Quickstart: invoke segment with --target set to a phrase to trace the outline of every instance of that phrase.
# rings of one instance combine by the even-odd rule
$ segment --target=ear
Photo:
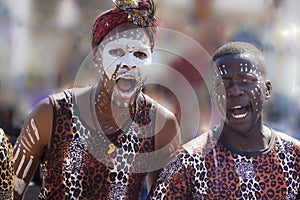
[[[270,80],[266,80],[265,84],[266,88],[265,93],[265,98],[266,100],[270,99],[272,90],[272,85]]]

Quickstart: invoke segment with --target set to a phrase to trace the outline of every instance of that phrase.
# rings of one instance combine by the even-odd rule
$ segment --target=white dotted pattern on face
[[[110,37],[110,40],[106,40],[101,43],[101,48],[99,50],[102,60],[102,66],[109,78],[112,78],[112,76],[115,72],[117,68],[117,65],[123,65],[141,67],[146,64],[151,64],[151,58],[152,52],[151,54],[150,43],[151,45],[150,39],[147,34],[143,30],[139,29],[134,30],[130,30],[122,32],[120,39],[120,33],[114,34],[116,35]],[[119,49],[125,52],[120,56],[114,56],[109,53],[109,51],[115,49]],[[137,51],[143,52],[148,58],[141,59],[132,54]]]
[[[255,102],[254,101],[255,106],[255,110],[257,113],[257,117],[261,116],[260,115],[259,110],[263,109],[259,107],[258,101],[262,99],[260,98],[261,92],[261,86],[260,86],[263,82],[264,81],[260,80],[259,79],[258,84],[254,89],[255,90],[251,90],[251,93]],[[253,63],[250,67],[248,63],[240,63],[240,72],[251,73],[257,77],[260,77],[262,73],[257,68]],[[216,82],[219,76],[222,76],[227,74],[228,72],[226,68],[226,65],[222,65],[221,67],[217,67],[215,70],[215,75],[213,79],[213,84],[216,84]],[[221,96],[215,92],[213,94],[217,99],[219,103],[219,105],[222,109]],[[225,95],[222,95],[222,100],[226,101]]]

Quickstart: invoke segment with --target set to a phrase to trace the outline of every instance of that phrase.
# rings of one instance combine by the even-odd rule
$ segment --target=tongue
[[[117,83],[118,88],[122,91],[125,92],[129,92],[133,86],[133,85],[131,81],[132,80],[124,79],[119,79]]]
[[[248,108],[249,107],[241,107],[243,108],[236,109],[232,109],[233,114],[236,115],[243,114],[247,112]]]

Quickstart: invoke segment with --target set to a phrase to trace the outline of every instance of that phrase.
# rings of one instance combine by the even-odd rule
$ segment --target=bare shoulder
[[[34,131],[38,131],[39,132],[41,141],[43,141],[44,145],[47,145],[49,143],[51,136],[52,129],[53,113],[53,107],[51,102],[49,98],[45,98],[36,104],[36,105],[30,113],[25,120],[21,133],[26,133],[26,128],[29,127]]]
[[[165,119],[172,120],[176,120],[176,118],[174,114],[168,109],[164,106],[159,103],[158,102],[147,95],[145,94],[143,94],[146,101],[147,102],[151,102],[152,106],[152,108],[155,108],[156,109],[156,113],[157,117],[159,117]]]
[[[156,144],[156,148],[160,148],[170,143],[174,146],[174,148],[178,146],[181,142],[181,139],[179,126],[176,118],[174,114],[169,110],[150,97],[146,95],[144,95],[146,102],[151,102],[151,106],[154,111],[155,109],[155,126]]]
[[[51,101],[50,100],[48,96],[47,98],[45,98],[38,102],[38,103],[34,108],[32,114],[43,115],[47,115],[51,114],[52,115],[53,110]]]

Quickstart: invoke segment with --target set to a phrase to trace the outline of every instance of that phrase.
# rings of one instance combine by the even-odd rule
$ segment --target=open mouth
[[[232,117],[235,119],[241,119],[246,118],[247,114],[248,116],[249,110],[249,106],[236,105],[234,106],[233,106],[230,108],[229,109],[230,112]]]
[[[134,77],[130,76],[123,76],[119,78],[118,78],[116,82],[116,84],[119,90],[123,93],[130,93],[136,88],[137,84],[136,78],[135,80]]]

